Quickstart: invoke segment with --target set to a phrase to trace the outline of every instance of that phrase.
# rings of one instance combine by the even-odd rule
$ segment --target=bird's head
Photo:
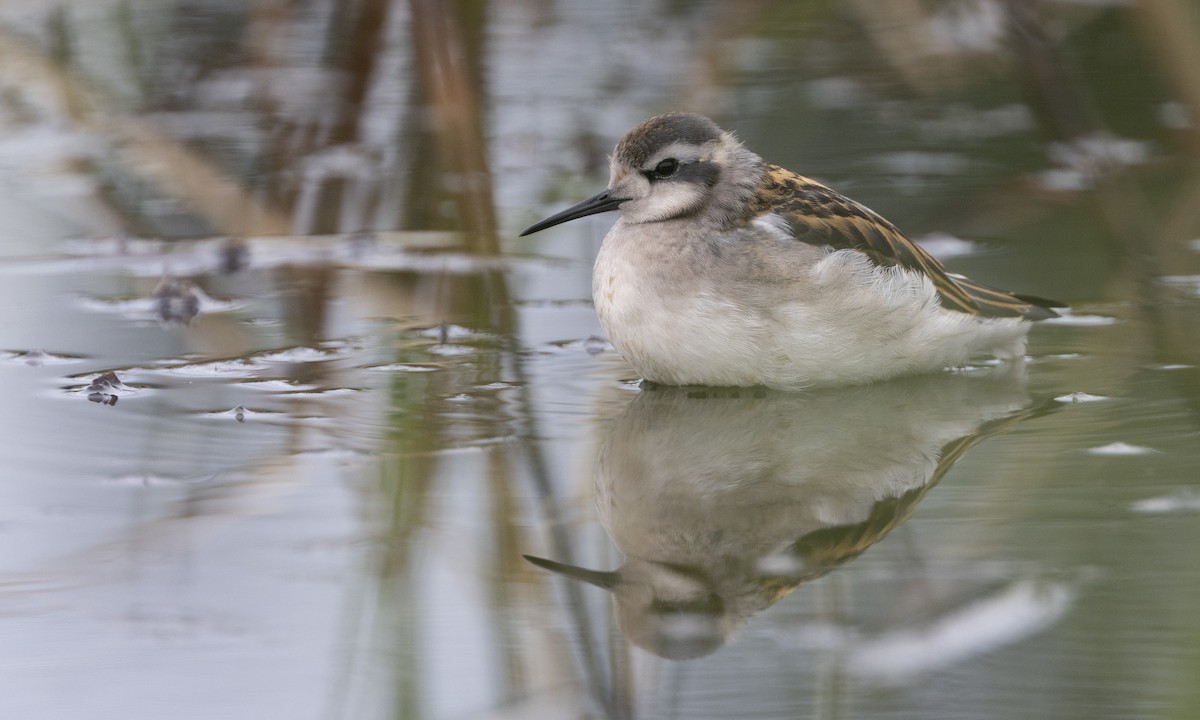
[[[696,568],[631,558],[617,571],[595,571],[525,554],[526,560],[537,566],[573,580],[580,580],[612,592],[616,600],[618,621],[625,635],[635,644],[661,657],[680,660],[700,657],[711,653],[723,645],[742,619],[731,614],[709,578]]]
[[[527,228],[522,236],[588,215],[619,209],[627,223],[651,223],[685,217],[702,216],[721,226],[733,223],[742,217],[762,174],[762,160],[744,148],[736,138],[706,117],[690,113],[672,113],[654,117],[634,128],[619,141],[611,159],[610,183],[603,192]]]

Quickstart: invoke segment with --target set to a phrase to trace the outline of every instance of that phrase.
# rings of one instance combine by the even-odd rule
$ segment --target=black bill
[[[529,227],[519,234],[525,236],[568,221],[591,215],[615,210],[627,198],[615,198],[607,189],[563,211],[549,217]]]

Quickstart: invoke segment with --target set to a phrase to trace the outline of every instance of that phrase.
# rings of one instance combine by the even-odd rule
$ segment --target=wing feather
[[[1021,317],[1033,320],[1057,316],[1051,307],[1063,307],[1060,303],[1030,296],[1022,296],[988,287],[961,277],[952,277],[938,260],[905,236],[891,223],[870,209],[813,180],[776,165],[767,165],[751,208],[753,215],[776,214],[786,221],[796,239],[809,244],[856,250],[864,253],[882,267],[899,266],[924,274],[933,284],[944,308],[985,317]]]

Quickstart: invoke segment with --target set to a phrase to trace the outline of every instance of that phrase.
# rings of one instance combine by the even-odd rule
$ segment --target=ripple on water
[[[0,351],[0,360],[35,367],[47,365],[54,365],[76,363],[87,358],[83,355],[78,355],[51,353],[41,349],[31,349],[29,350],[12,350]]]
[[[197,484],[210,480],[213,476],[173,476],[150,474],[130,474],[107,478],[101,482],[107,486],[136,487],[180,487]]]
[[[292,398],[303,397],[336,397],[354,395],[363,391],[359,388],[343,387],[329,388],[317,388],[297,390],[286,393],[287,396]]]
[[[192,377],[231,378],[251,378],[256,377],[262,372],[266,370],[266,364],[255,358],[234,358],[222,360],[168,365],[152,369],[154,371],[168,374]]]
[[[299,392],[305,392],[315,390],[316,386],[296,381],[275,378],[271,379],[258,379],[243,381],[238,383],[238,387],[243,388],[252,388],[259,390],[284,394],[293,394]]]
[[[253,410],[241,405],[235,407],[227,410],[213,411],[202,411],[195,414],[202,418],[222,420],[235,420],[236,422],[243,423],[249,420],[268,418],[273,416],[277,417],[285,414],[281,412],[266,410]]]
[[[163,313],[164,300],[176,301],[179,293],[173,289],[167,296],[157,287],[155,293],[148,297],[130,298],[112,298],[81,296],[76,298],[76,305],[85,311],[103,314],[115,314],[128,319],[148,321],[152,320],[165,321],[184,319],[174,312]],[[219,300],[207,295],[198,286],[188,284],[189,297],[194,299],[194,312],[189,311],[187,319],[200,315],[227,313],[242,309],[246,304],[235,300]]]
[[[190,377],[204,377],[229,379],[248,378],[259,378],[268,372],[271,364],[284,363],[299,364],[324,361],[335,358],[337,352],[304,346],[274,350],[251,356],[192,362],[180,362],[176,360],[167,360],[157,365],[139,369],[151,372]]]
[[[549,343],[550,347],[560,350],[579,351],[583,351],[590,355],[596,355],[609,352],[614,352],[614,348],[608,340],[594,335],[585,338],[568,340]]]

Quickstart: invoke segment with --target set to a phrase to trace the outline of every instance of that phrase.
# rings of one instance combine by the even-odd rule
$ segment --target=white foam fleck
[[[915,238],[918,244],[931,254],[941,259],[969,255],[978,252],[981,247],[979,243],[967,240],[945,233],[937,232]]]
[[[477,389],[486,391],[512,389],[516,388],[516,386],[512,384],[500,381],[494,382],[479,386]]]
[[[1110,316],[1092,315],[1075,315],[1068,313],[1057,317],[1047,319],[1041,322],[1047,324],[1051,324],[1071,326],[1100,326],[1116,324],[1119,320]]]
[[[1192,122],[1189,109],[1185,104],[1177,102],[1164,102],[1159,105],[1158,110],[1158,119],[1160,124],[1165,127],[1176,130],[1185,130],[1192,127]]]
[[[1161,452],[1152,448],[1130,444],[1118,441],[1101,446],[1090,448],[1085,451],[1089,454],[1103,456],[1130,456],[1151,454]]]
[[[473,354],[476,350],[470,346],[449,344],[441,344],[431,347],[427,350],[432,354],[444,356],[460,356]]]
[[[873,159],[877,166],[888,172],[904,175],[925,176],[950,176],[959,175],[970,167],[971,162],[965,155],[948,152],[899,151],[876,155]]]
[[[1200,493],[1192,489],[1184,489],[1167,495],[1144,499],[1133,503],[1131,507],[1133,511],[1143,513],[1200,512]]]
[[[299,363],[319,361],[329,359],[333,353],[310,347],[295,347],[267,353],[258,356],[259,360],[278,362],[292,362]]]
[[[426,328],[418,332],[421,336],[443,340],[454,340],[486,338],[491,337],[489,334],[477,331],[463,326],[452,324],[445,324]]]
[[[1104,401],[1112,399],[1106,396],[1094,395],[1083,392],[1073,392],[1068,394],[1056,397],[1055,400],[1062,403],[1083,403]]]
[[[263,380],[254,380],[241,383],[237,387],[244,388],[254,388],[268,391],[292,393],[293,392],[311,390],[314,386],[278,379],[267,379]]]
[[[391,363],[389,364],[375,365],[366,367],[365,370],[380,372],[410,372],[417,373],[432,372],[438,369],[436,366],[401,363]]]
[[[136,487],[151,487],[180,486],[195,482],[202,478],[192,478],[172,477],[146,474],[148,475],[129,475],[110,478],[103,483],[109,485]]]
[[[1160,276],[1159,281],[1163,284],[1172,287],[1179,288],[1194,295],[1200,296],[1200,275],[1172,275],[1170,276]]]
[[[856,79],[847,77],[829,77],[809,81],[807,85],[807,93],[812,103],[818,108],[828,110],[847,109],[861,105],[868,97],[860,81]]]
[[[252,418],[280,414],[272,411],[257,411],[246,408],[240,405],[227,410],[204,412],[198,414],[202,417],[218,419],[233,419],[240,423]]]

